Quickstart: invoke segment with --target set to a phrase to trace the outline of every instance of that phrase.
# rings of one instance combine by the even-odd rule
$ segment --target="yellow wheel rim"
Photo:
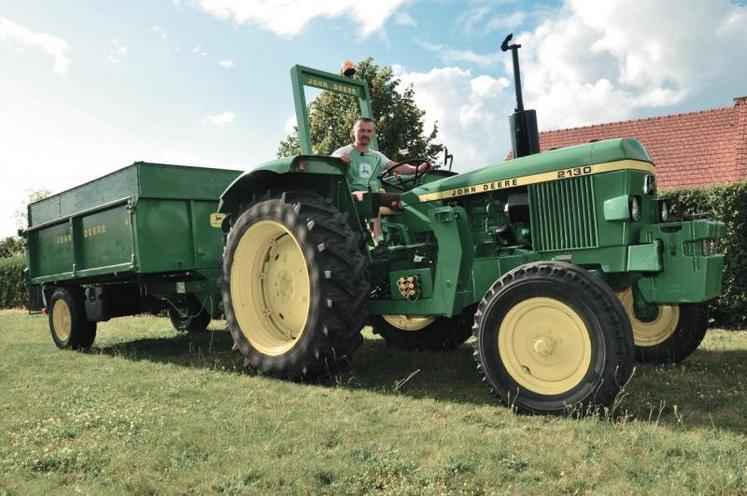
[[[54,331],[57,338],[61,341],[66,341],[71,337],[72,323],[70,308],[64,300],[58,299],[54,304],[52,311],[52,318]]]
[[[434,317],[403,315],[382,315],[382,318],[391,325],[403,331],[418,331],[430,325],[435,319]]]
[[[255,349],[267,355],[281,355],[290,350],[300,339],[305,329],[310,307],[310,281],[305,257],[297,240],[283,224],[269,220],[261,220],[246,230],[236,248],[230,274],[230,288],[232,305],[237,322],[244,336]]]
[[[678,305],[659,305],[657,318],[655,320],[648,322],[640,320],[635,314],[634,309],[634,299],[632,288],[629,288],[624,291],[617,294],[629,318],[633,330],[634,342],[636,346],[643,347],[650,347],[655,346],[669,339],[675,331],[679,323],[680,315],[680,310]]]
[[[498,347],[501,360],[506,370],[519,385],[528,390],[543,395],[553,395],[565,393],[579,384],[586,374],[591,364],[592,350],[589,332],[581,317],[569,306],[555,299],[544,297],[535,297],[523,301],[509,310],[499,327],[498,336]]]

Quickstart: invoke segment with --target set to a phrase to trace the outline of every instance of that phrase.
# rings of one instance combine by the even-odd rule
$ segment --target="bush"
[[[726,226],[726,234],[721,246],[726,255],[722,294],[710,302],[711,316],[715,321],[714,326],[730,328],[747,328],[747,181],[735,184],[698,189],[684,189],[665,191],[659,195],[671,199],[672,215],[676,217],[686,217],[691,214],[710,213],[713,218],[723,221]]]
[[[16,257],[0,259],[0,308],[14,308],[26,306],[28,293],[24,278],[24,270],[26,267],[25,261],[23,257]]]

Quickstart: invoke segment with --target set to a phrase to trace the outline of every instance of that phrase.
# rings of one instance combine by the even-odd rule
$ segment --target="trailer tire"
[[[175,330],[182,333],[193,333],[206,331],[211,321],[211,316],[198,299],[190,295],[183,309],[179,308],[169,308],[168,313],[171,322]]]
[[[633,332],[635,348],[635,357],[638,362],[656,364],[671,364],[680,362],[689,356],[697,349],[704,338],[708,327],[708,305],[704,303],[671,305],[658,305],[658,315],[653,321],[642,321],[635,313],[631,288],[617,294],[631,322]]]
[[[382,336],[388,346],[406,350],[421,351],[451,351],[459,346],[472,336],[472,328],[474,313],[474,306],[471,310],[450,318],[436,317],[437,318],[416,317],[401,315],[390,315],[372,316],[370,322],[374,332]]]
[[[369,290],[368,259],[358,247],[360,235],[351,228],[346,214],[339,211],[322,197],[312,193],[288,192],[254,200],[236,219],[227,237],[223,260],[223,275],[221,282],[225,315],[236,347],[244,356],[249,367],[275,377],[297,380],[330,373],[346,362],[362,341],[360,331],[367,319],[367,303]]]
[[[557,414],[572,411],[582,414],[611,404],[632,373],[634,349],[630,323],[619,300],[606,284],[580,267],[562,262],[537,262],[521,266],[507,273],[492,285],[477,308],[473,332],[476,338],[474,354],[479,372],[490,389],[505,404],[524,413]]]
[[[76,286],[72,287],[62,287],[55,290],[50,298],[48,316],[51,335],[56,346],[61,349],[84,349],[90,347],[95,340],[97,323],[87,320],[85,309],[84,297],[82,288]]]

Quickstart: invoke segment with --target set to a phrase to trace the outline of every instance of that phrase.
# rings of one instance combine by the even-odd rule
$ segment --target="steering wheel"
[[[386,182],[390,185],[403,191],[408,191],[408,186],[412,187],[416,184],[418,179],[424,175],[427,171],[432,170],[433,167],[429,160],[424,158],[413,158],[398,162],[390,167],[379,176],[379,179],[382,180],[395,174],[397,169],[405,165],[414,165],[416,168],[414,175],[404,181],[399,174],[396,175],[399,185],[391,182]],[[428,168],[423,172],[418,171],[418,166],[422,163],[428,164]]]

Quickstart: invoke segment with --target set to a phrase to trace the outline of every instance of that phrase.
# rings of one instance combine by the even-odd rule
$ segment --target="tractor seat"
[[[382,192],[368,192],[360,197],[356,196],[361,204],[359,211],[365,218],[374,218],[380,215],[387,216],[396,215],[402,206],[400,195],[396,193]]]

